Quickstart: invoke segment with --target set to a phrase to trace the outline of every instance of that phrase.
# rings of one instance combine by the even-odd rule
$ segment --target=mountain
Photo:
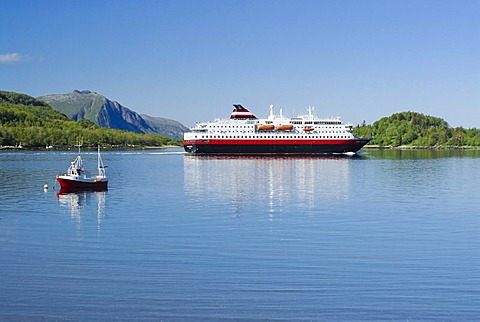
[[[158,117],[153,117],[146,115],[141,115],[123,106],[117,102],[111,100],[96,92],[85,90],[83,91],[75,90],[71,93],[61,94],[54,94],[36,98],[47,103],[54,109],[63,113],[72,119],[78,121],[84,119],[88,119],[101,127],[124,130],[132,132],[159,135],[177,139],[183,138],[183,134],[187,129],[184,125],[174,120]]]
[[[20,146],[28,148],[42,148],[46,146],[67,147],[74,146],[80,137],[84,146],[95,147],[99,144],[103,146],[116,146],[120,147],[135,146],[139,147],[143,146],[158,147],[170,145],[178,145],[181,141],[163,136],[130,132],[114,129],[103,128],[86,119],[77,122],[68,118],[65,114],[53,109],[46,103],[25,94],[5,91],[0,90],[0,150],[5,149],[16,148]]]

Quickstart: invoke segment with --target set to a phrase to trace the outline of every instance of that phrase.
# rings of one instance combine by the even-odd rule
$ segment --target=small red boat
[[[82,157],[80,155],[80,147],[79,150],[79,154],[74,161],[72,161],[70,166],[67,170],[67,173],[62,175],[57,175],[56,178],[62,190],[107,190],[108,180],[105,169],[100,153],[100,148],[98,145],[98,175],[92,175],[84,168],[83,163]]]

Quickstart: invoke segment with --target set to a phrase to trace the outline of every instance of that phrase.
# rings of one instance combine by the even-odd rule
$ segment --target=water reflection
[[[102,219],[105,217],[105,207],[107,191],[72,191],[61,189],[57,194],[57,199],[60,206],[67,210],[67,212],[78,225],[82,224],[83,217],[87,214],[90,219],[92,214],[96,214],[97,230],[100,231]]]
[[[281,211],[284,204],[293,204],[298,205],[300,211],[302,208],[311,209],[327,200],[331,201],[349,196],[350,184],[350,169],[353,157],[335,156],[312,157],[306,156],[263,156],[259,157],[251,156],[246,157],[216,156],[198,156],[184,155],[184,187],[187,194],[191,195],[193,199],[203,204],[208,201],[218,203],[225,202],[231,204],[235,213],[239,214],[246,211],[250,207],[258,206],[267,208],[270,214]]]
[[[431,159],[450,158],[473,157],[475,158],[480,157],[480,150],[472,149],[473,150],[463,149],[368,149],[364,152],[372,157],[383,159],[404,160],[420,160]]]

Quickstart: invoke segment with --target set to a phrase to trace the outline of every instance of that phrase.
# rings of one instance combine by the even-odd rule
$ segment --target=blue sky
[[[234,103],[242,104],[259,117],[267,116],[270,103],[290,117],[305,112],[308,106],[314,106],[318,116],[341,116],[344,121],[357,124],[365,120],[367,124],[400,111],[414,111],[444,118],[451,126],[480,127],[480,1],[409,0],[395,1],[384,0],[244,1],[224,0],[218,1],[146,0],[130,1],[73,1],[3,0],[0,4],[0,89],[38,96],[86,89],[98,92],[137,112],[178,120],[187,126],[216,117],[228,117]]]

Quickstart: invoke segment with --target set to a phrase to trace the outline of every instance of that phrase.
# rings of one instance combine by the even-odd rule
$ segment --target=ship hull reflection
[[[204,156],[184,155],[184,186],[186,193],[194,200],[193,205],[211,203],[229,203],[240,213],[250,212],[252,207],[257,212],[265,210],[271,213],[276,213],[293,206],[304,211],[308,211],[322,208],[326,202],[342,200],[349,197],[352,166],[361,157],[339,156],[288,156],[282,155],[266,156]]]

